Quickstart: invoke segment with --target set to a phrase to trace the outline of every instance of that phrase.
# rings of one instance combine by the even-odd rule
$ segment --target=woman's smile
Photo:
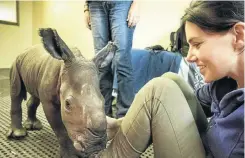
[[[198,65],[200,71],[203,75],[204,69],[205,71],[206,66],[202,65]]]

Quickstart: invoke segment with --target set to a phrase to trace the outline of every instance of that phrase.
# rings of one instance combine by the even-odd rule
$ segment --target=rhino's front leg
[[[82,157],[78,151],[74,148],[72,142],[68,136],[67,132],[61,118],[60,107],[60,105],[56,105],[49,102],[47,103],[43,103],[43,108],[48,121],[56,135],[60,146],[60,150],[58,155],[56,156],[59,158],[78,158]]]

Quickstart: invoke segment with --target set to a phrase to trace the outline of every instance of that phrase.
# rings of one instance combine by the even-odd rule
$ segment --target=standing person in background
[[[100,74],[100,84],[101,92],[105,99],[105,109],[106,115],[110,115],[112,112],[112,90],[113,76],[116,72],[117,81],[118,85],[117,110],[116,118],[119,118],[124,116],[129,108],[134,98],[133,79],[133,70],[131,60],[131,52],[134,29],[139,20],[139,4],[136,0],[132,1],[121,1],[113,0],[111,1],[86,1],[84,9],[85,21],[86,25],[88,29],[92,30],[95,53],[96,53],[104,47],[106,46],[109,41],[113,41],[117,47],[117,50],[114,59],[112,63],[112,69],[109,67],[99,70]]]

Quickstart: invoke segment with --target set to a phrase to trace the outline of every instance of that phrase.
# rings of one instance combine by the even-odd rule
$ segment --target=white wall
[[[47,27],[55,28],[58,32],[61,37],[68,45],[77,46],[81,51],[83,55],[87,58],[92,58],[94,55],[93,47],[93,43],[91,31],[86,28],[85,26],[83,12],[84,1],[34,1],[33,4],[34,11],[33,12],[33,44],[40,43],[40,38],[38,37],[37,30],[42,27],[46,28]]]
[[[144,48],[148,46],[151,46],[155,44],[160,44],[164,46],[164,49],[168,47],[170,43],[170,32],[175,31],[176,31],[180,24],[180,20],[184,13],[184,9],[188,7],[191,0],[151,0],[153,1],[146,0],[142,0],[141,3],[142,3],[141,12],[141,19],[137,26],[136,31],[135,29],[134,44],[133,46],[136,48]]]
[[[18,26],[2,24],[0,24],[0,68],[9,68],[15,59],[17,55],[21,53],[23,50],[32,45],[32,2],[26,2],[20,1],[19,4],[20,15],[19,13],[20,21],[20,25]]]

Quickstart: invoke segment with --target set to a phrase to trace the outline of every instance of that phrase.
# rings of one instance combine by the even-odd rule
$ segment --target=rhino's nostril
[[[73,144],[75,148],[75,149],[79,151],[84,151],[84,149],[80,143],[76,141],[75,140]]]
[[[83,137],[82,136],[78,136],[77,139],[78,141],[82,142],[83,141]]]

